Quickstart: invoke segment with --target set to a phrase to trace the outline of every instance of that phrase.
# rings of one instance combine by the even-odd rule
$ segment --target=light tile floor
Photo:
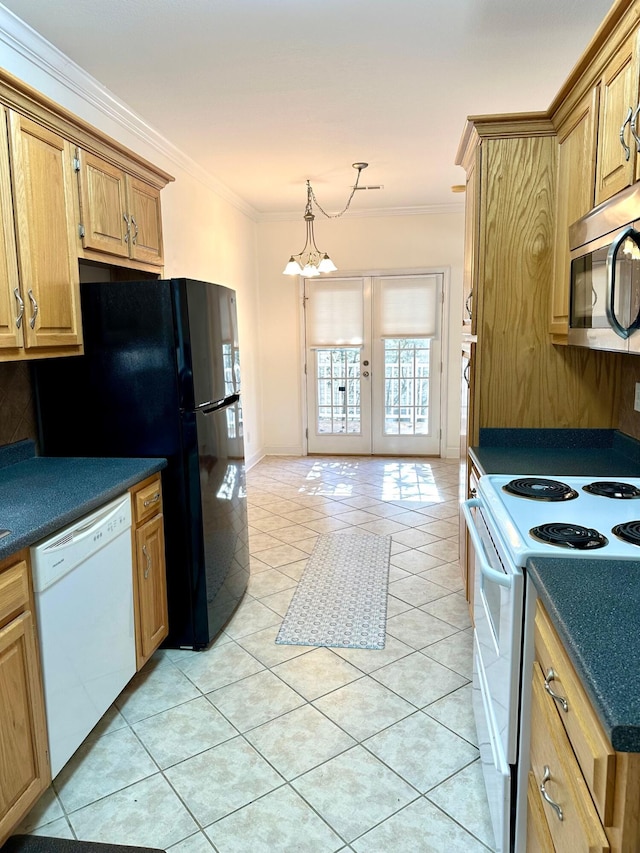
[[[133,680],[19,829],[24,832],[156,847],[176,853],[277,853],[284,851],[380,853],[476,853],[493,847],[471,710],[471,632],[457,564],[459,464],[450,461],[366,458],[268,458],[253,467],[247,478],[252,563],[249,591],[224,632],[205,653],[161,649]],[[393,536],[385,650],[334,649],[276,645],[274,639],[319,533],[353,527]]]

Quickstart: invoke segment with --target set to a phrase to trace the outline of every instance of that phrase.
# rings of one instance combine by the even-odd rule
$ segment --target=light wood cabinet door
[[[30,611],[26,611],[10,622],[0,632],[0,844],[2,844],[18,823],[48,786],[50,778],[44,704],[33,620]]]
[[[163,518],[162,514],[158,514],[145,523],[135,531],[136,553],[136,583],[135,587],[137,623],[136,627],[137,639],[137,665],[139,670],[167,635],[168,631],[168,622]]]
[[[598,96],[598,88],[594,87],[582,100],[558,132],[558,180],[556,202],[556,227],[554,253],[554,277],[552,289],[550,331],[554,338],[554,343],[566,343],[569,325],[570,273],[569,238],[569,226],[592,208],[594,203]]]
[[[22,327],[23,320],[22,311],[23,302],[20,290],[14,228],[7,122],[7,112],[0,108],[0,351],[6,348],[15,349],[21,347],[23,342]]]
[[[542,783],[547,796],[542,803],[543,809],[555,849],[559,853],[574,853],[579,850],[591,853],[609,853],[610,846],[581,772],[562,725],[554,708],[549,705],[542,672],[538,663],[534,663],[531,711],[531,767],[538,790]]]
[[[80,152],[80,175],[79,179],[80,191],[81,218],[84,231],[82,242],[84,247],[123,257],[129,257],[129,233],[125,183],[126,177],[124,172],[106,161],[87,152]]]
[[[132,177],[127,176],[128,205],[131,231],[130,244],[130,255],[132,259],[156,265],[163,265],[162,224],[160,202],[160,191],[151,185]]]
[[[604,71],[600,81],[600,100],[598,130],[595,203],[599,204],[634,182],[636,165],[636,142],[632,135],[629,120],[639,103],[638,54],[638,33],[634,32],[622,45]],[[621,133],[627,148],[621,143]]]
[[[67,140],[11,110],[9,114],[10,138],[10,155],[19,270],[25,313],[22,326],[25,348],[76,346],[82,341],[79,308],[79,282],[78,251],[74,195],[75,191],[71,145]]]
[[[83,229],[82,243],[83,249],[157,266],[163,265],[162,221],[159,189],[128,174],[123,170],[101,158],[84,151],[78,151],[81,224]]]

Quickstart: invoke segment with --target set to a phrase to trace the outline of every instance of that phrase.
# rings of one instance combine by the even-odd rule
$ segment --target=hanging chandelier
[[[362,162],[352,164],[358,173],[357,178],[346,204],[342,211],[336,214],[330,214],[323,210],[315,196],[310,180],[306,180],[307,190],[307,201],[304,214],[304,218],[306,225],[306,239],[303,249],[298,253],[291,256],[283,271],[284,275],[299,275],[310,277],[337,270],[336,266],[327,253],[318,249],[315,241],[314,224],[313,202],[326,218],[337,218],[343,215],[348,209],[354,194],[358,188],[361,173],[369,164]]]

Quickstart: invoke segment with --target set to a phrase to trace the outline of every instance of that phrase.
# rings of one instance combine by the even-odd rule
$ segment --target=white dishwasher
[[[135,673],[136,665],[133,602],[131,511],[129,494],[125,494],[82,518],[31,548],[31,556],[39,641],[43,678],[52,777],[55,777]]]

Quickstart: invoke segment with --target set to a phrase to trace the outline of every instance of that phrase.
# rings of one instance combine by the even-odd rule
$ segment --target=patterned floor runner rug
[[[348,531],[320,535],[296,590],[276,639],[276,643],[283,644],[374,649],[384,649],[385,641],[388,579],[391,537]]]

